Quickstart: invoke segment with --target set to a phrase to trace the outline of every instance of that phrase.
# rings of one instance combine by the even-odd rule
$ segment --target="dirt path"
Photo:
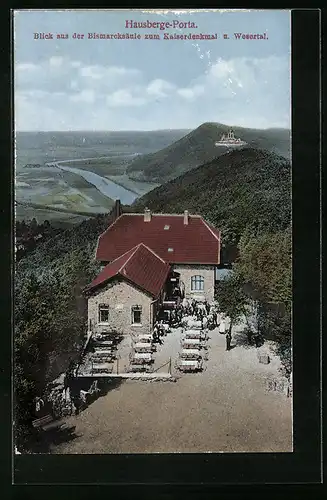
[[[126,381],[95,402],[78,416],[67,418],[67,425],[75,425],[78,438],[53,448],[51,453],[140,453],[163,452],[269,452],[292,451],[292,418],[291,399],[279,392],[266,392],[266,377],[278,375],[279,360],[271,353],[271,364],[265,365],[259,363],[256,349],[237,346],[227,353],[225,349],[225,337],[214,330],[210,335],[208,355],[205,372],[195,374],[184,374],[175,382],[164,382]],[[169,344],[175,352],[180,339],[180,331],[174,331],[158,353],[161,359],[167,359],[170,353]]]

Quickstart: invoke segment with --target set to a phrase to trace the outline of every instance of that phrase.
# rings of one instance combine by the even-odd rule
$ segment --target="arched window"
[[[191,277],[191,290],[194,291],[203,291],[204,289],[204,277],[199,275],[196,275]]]

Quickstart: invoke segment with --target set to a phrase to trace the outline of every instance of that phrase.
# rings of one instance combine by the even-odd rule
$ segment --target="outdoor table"
[[[201,321],[197,320],[190,320],[183,323],[185,324],[184,329],[189,330],[202,331],[203,329],[203,324]]]
[[[139,353],[143,352],[147,353],[152,352],[152,344],[148,342],[147,344],[146,342],[144,343],[139,342],[134,344],[134,350]]]
[[[186,346],[201,348],[201,343],[200,339],[183,339],[181,343],[182,343],[182,347],[185,348]]]
[[[150,361],[152,360],[152,356],[151,353],[141,353],[135,352],[134,355],[134,359],[142,359]]]
[[[95,373],[111,373],[113,368],[111,364],[107,363],[98,363],[92,365],[92,372]]]
[[[95,339],[95,341],[96,345],[111,346],[113,345],[113,341],[111,340],[101,340]]]
[[[141,365],[149,363],[153,360],[152,359],[142,358],[132,358],[131,360],[131,364],[136,365]]]
[[[112,353],[116,351],[116,348],[113,346],[106,346],[100,345],[96,345],[94,346],[95,352],[108,352]]]
[[[142,334],[137,336],[137,342],[144,342],[151,343],[153,339],[153,335],[151,334]]]
[[[178,364],[179,369],[183,371],[192,371],[201,370],[202,368],[202,363],[201,361],[191,360],[180,360]]]
[[[197,359],[201,358],[201,356],[198,349],[182,349],[181,353],[180,354],[180,358],[193,358]]]
[[[104,350],[97,350],[93,353],[91,354],[95,355],[99,355],[100,356],[109,354],[109,355],[113,353],[112,350],[106,349],[102,349]]]
[[[200,330],[186,330],[184,334],[185,335],[185,339],[198,339],[205,340],[206,338],[206,333]]]
[[[134,372],[147,372],[149,371],[149,367],[146,365],[140,365],[134,364],[132,365],[131,366],[131,371]]]
[[[113,353],[105,354],[95,353],[91,355],[91,360],[96,362],[100,362],[104,360],[104,361],[108,361],[108,362],[113,360],[114,358],[112,354]]]

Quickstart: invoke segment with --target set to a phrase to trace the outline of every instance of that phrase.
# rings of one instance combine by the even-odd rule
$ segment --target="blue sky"
[[[290,10],[242,11],[238,10],[190,12],[177,11],[105,10],[32,10],[15,11],[14,33],[15,117],[17,130],[144,130],[182,128],[194,128],[208,121],[255,128],[290,127]],[[126,29],[125,20],[142,21],[165,21],[194,22],[198,28],[144,29]],[[87,38],[88,33],[141,33],[142,40],[96,40]],[[218,40],[163,40],[163,34],[218,34]],[[267,40],[244,39],[236,40],[233,33],[266,33]],[[34,40],[34,33],[50,33],[54,35],[53,39]],[[144,40],[145,33],[160,34],[161,40]],[[56,33],[67,33],[70,38],[57,40]],[[72,39],[73,32],[84,34],[84,39]],[[223,39],[224,32],[230,36],[228,40]]]

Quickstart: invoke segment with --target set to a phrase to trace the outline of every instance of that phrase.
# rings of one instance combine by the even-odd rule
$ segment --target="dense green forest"
[[[138,200],[130,207],[123,207],[123,211],[142,211],[146,206],[157,212],[183,212],[186,208],[192,213],[198,213],[222,231],[223,245],[236,245],[239,250],[239,257],[234,264],[236,278],[229,288],[226,306],[246,299],[245,286],[250,284],[260,311],[262,333],[278,341],[280,346],[280,354],[289,375],[290,369],[291,315],[291,165],[285,158],[266,151],[247,148],[223,155],[152,191]],[[105,230],[113,219],[113,214],[106,214],[83,222],[54,236],[39,244],[16,263],[15,286],[15,331],[14,336],[15,358],[15,428],[17,442],[24,450],[26,436],[30,433],[33,414],[33,399],[41,394],[48,382],[68,368],[69,364],[79,353],[86,330],[86,303],[82,291],[98,272],[99,268],[94,256],[98,235]]]
[[[134,202],[133,207],[136,211],[143,210],[145,206],[156,212],[171,212],[182,213],[186,208],[191,213],[200,214],[222,231],[224,244],[231,243],[238,243],[239,238],[246,230],[254,234],[264,231],[271,232],[286,228],[290,224],[291,210],[291,171],[289,161],[282,157],[264,150],[247,148],[227,153],[153,190]]]
[[[228,126],[217,123],[205,123],[170,145],[154,153],[143,155],[138,157],[128,166],[127,171],[131,178],[135,178],[162,183],[174,179],[180,175],[208,162],[219,156],[224,155],[226,151],[226,147],[216,147],[214,142],[218,141],[223,133],[227,133]],[[249,147],[256,148],[261,148],[289,158],[290,150],[290,131],[286,129],[271,129],[261,130],[238,127],[233,127],[236,137],[246,141]]]
[[[49,382],[67,369],[72,361],[76,361],[82,347],[87,327],[86,300],[82,293],[83,289],[99,271],[99,267],[93,258],[98,236],[110,223],[111,215],[101,215],[96,218],[90,219],[68,229],[40,244],[16,263],[14,299],[15,324],[14,333],[14,346],[15,424],[15,437],[20,449],[28,449],[28,440],[33,433],[32,423],[34,412],[33,402],[35,397],[40,397]]]

